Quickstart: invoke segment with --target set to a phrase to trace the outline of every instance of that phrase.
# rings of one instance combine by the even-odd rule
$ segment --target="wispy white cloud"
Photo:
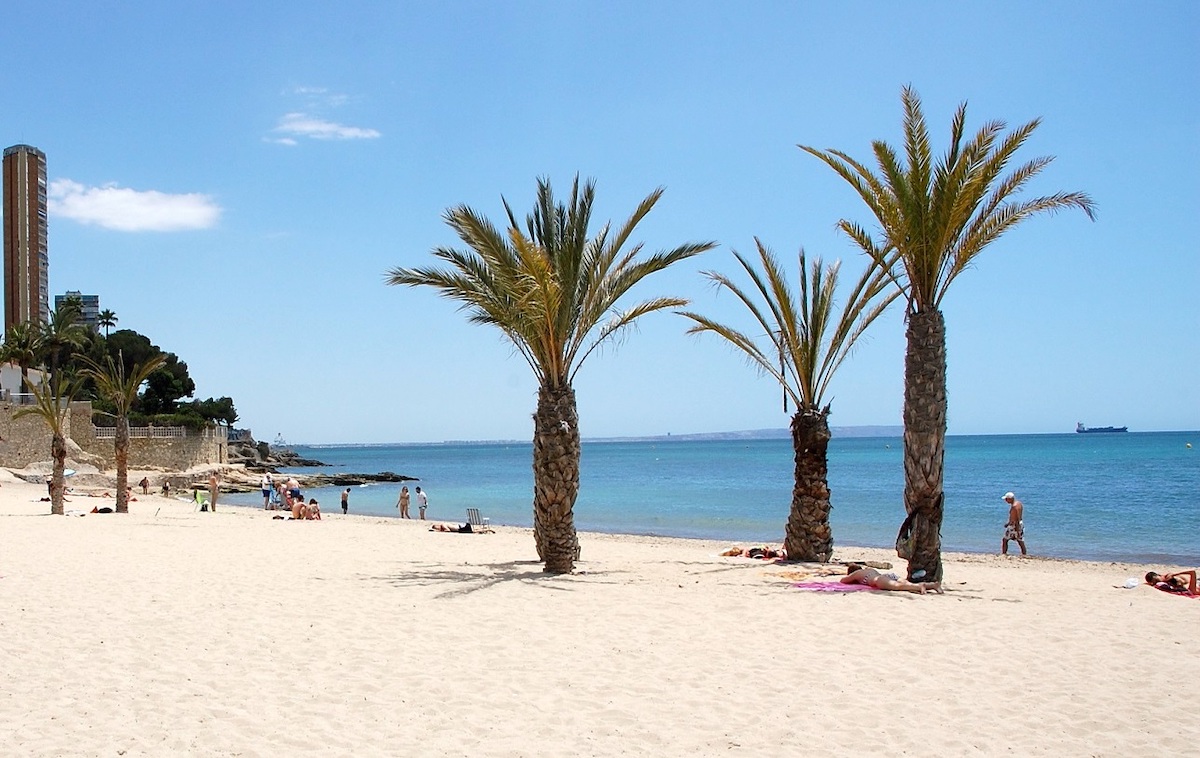
[[[323,140],[338,140],[371,139],[380,137],[381,133],[375,129],[350,126],[338,123],[300,112],[294,112],[283,115],[274,132],[285,136],[274,139],[275,141],[290,144],[284,140],[292,139],[291,144],[295,144],[295,137]]]
[[[352,102],[352,98],[344,94],[330,91],[325,87],[303,86],[294,86],[281,93],[292,102],[290,110],[279,119],[278,124],[262,139],[267,142],[287,146],[296,146],[303,140],[343,141],[351,140],[375,139],[383,136],[377,129],[348,125],[332,118],[327,114]]]
[[[99,187],[90,187],[68,179],[51,181],[48,188],[48,210],[52,216],[119,231],[180,231],[212,228],[219,220],[221,209],[210,196],[198,193],[170,194],[152,190],[142,191],[110,185]]]

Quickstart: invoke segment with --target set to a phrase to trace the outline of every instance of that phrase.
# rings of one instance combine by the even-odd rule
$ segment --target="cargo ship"
[[[1078,422],[1075,431],[1078,433],[1123,433],[1128,431],[1127,427],[1114,427],[1110,426],[1102,427],[1086,427],[1082,422]]]

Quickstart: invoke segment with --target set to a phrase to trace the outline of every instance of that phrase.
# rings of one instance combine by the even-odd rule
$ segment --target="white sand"
[[[0,491],[0,755],[381,755],[559,756],[792,754],[801,756],[984,755],[1152,756],[1200,754],[1200,726],[1193,712],[1200,697],[1200,602],[1145,588],[1114,588],[1148,567],[992,556],[947,555],[947,595],[807,593],[789,586],[801,574],[834,569],[716,557],[725,545],[708,542],[584,534],[580,573],[557,578],[542,574],[527,529],[470,535],[432,533],[422,523],[328,513],[322,522],[276,522],[265,512],[234,508],[199,514],[189,504],[152,495],[132,504],[130,515],[49,516],[44,487],[4,481]],[[834,557],[897,561],[889,551],[846,549]],[[67,508],[107,503],[96,498],[74,497]]]

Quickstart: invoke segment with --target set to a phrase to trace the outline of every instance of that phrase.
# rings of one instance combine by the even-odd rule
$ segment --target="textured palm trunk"
[[[129,428],[127,416],[121,415],[116,420],[116,426],[114,442],[114,454],[117,474],[116,479],[116,505],[115,509],[117,513],[128,513],[128,466]]]
[[[827,463],[828,445],[831,435],[828,423],[828,409],[803,408],[793,416],[790,426],[794,450],[794,487],[790,514],[787,522],[784,546],[789,560],[828,562],[832,556],[833,548],[832,532],[829,521],[831,506],[827,475]]]
[[[67,456],[67,450],[65,438],[61,433],[54,433],[52,437],[52,454],[53,464],[50,491],[51,505],[51,514],[56,515],[64,515],[64,482],[65,460]]]
[[[926,581],[941,581],[942,573],[940,532],[943,518],[943,484],[945,439],[947,422],[945,322],[943,315],[937,308],[908,314],[905,371],[904,429],[905,505],[907,513],[916,513],[913,524],[913,552],[908,564],[908,576]]]
[[[576,402],[573,390],[570,386],[552,388],[544,386],[539,389],[533,445],[534,505],[534,534],[539,556],[545,562],[544,571],[551,573],[571,573],[579,548],[574,522],[573,511],[579,488],[579,473],[581,449]]]

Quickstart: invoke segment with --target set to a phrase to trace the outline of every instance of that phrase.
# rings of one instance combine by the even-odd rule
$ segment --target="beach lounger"
[[[478,508],[467,508],[467,521],[472,526],[475,531],[483,533],[488,532],[493,532],[489,524],[490,519],[481,516]]]

